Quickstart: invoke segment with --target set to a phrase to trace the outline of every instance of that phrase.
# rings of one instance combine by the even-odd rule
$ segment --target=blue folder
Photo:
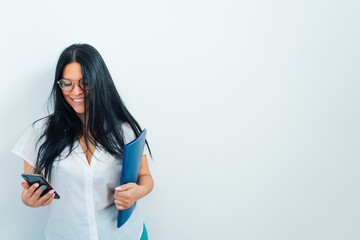
[[[142,160],[145,143],[146,135],[146,129],[144,129],[138,137],[129,143],[125,144],[123,148],[122,172],[120,181],[121,185],[131,182],[137,183],[137,180]],[[130,208],[123,210],[119,210],[118,213],[117,228],[121,227],[130,217],[135,207],[136,201]]]

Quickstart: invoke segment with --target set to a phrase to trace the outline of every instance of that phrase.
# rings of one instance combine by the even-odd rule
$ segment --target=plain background
[[[147,224],[150,239],[157,240],[237,239],[276,240],[301,239],[360,239],[359,145],[360,141],[360,67],[360,1],[320,0],[290,1],[286,0],[212,1],[191,0],[173,1],[61,1],[0,1],[0,55],[1,85],[0,89],[1,135],[0,239],[42,239],[46,220],[46,209],[33,209],[25,207],[20,200],[23,161],[9,151],[29,124],[46,114],[46,101],[53,83],[56,62],[62,50],[72,43],[89,43],[99,50],[105,60],[123,100],[140,124],[148,129],[148,139],[154,155],[151,168],[155,181],[154,191],[139,202]]]

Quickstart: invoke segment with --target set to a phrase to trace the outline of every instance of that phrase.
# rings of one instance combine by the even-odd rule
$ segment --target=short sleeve
[[[125,136],[125,144],[126,144],[132,141],[136,138],[135,135],[135,134],[129,123],[126,122],[122,124],[122,126]],[[148,149],[146,143],[144,147],[144,153],[143,151],[144,156],[146,154],[148,159],[150,157]]]
[[[34,125],[32,124],[29,126],[18,140],[11,150],[12,153],[18,156],[27,162],[32,166],[35,167],[35,163],[36,163],[39,146],[37,144],[38,138],[40,137],[38,125],[39,122],[36,122]]]

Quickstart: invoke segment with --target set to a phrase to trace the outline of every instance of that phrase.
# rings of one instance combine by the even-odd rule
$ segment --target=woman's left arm
[[[150,172],[146,155],[143,155],[142,163],[141,164],[138,178],[137,183],[128,183],[115,188],[115,192],[114,197],[115,198],[114,202],[118,210],[123,210],[128,208],[139,199],[145,196],[151,192],[154,184],[153,179]]]
[[[138,179],[137,184],[141,187],[143,188],[142,196],[139,198],[141,198],[148,194],[152,191],[154,183],[150,172],[146,155],[143,155],[142,163],[141,164]]]

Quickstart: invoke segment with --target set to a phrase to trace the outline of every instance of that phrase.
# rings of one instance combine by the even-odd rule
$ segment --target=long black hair
[[[87,148],[89,149],[88,141],[95,145],[98,143],[109,153],[120,161],[122,157],[125,136],[121,126],[124,123],[129,123],[137,138],[141,132],[141,127],[125,106],[117,91],[108,69],[103,59],[100,54],[95,48],[88,44],[73,44],[65,49],[61,54],[58,60],[55,73],[55,78],[49,100],[53,108],[53,113],[46,117],[44,132],[41,135],[37,143],[43,139],[43,142],[39,148],[35,169],[36,173],[44,173],[45,178],[51,181],[51,174],[52,166],[55,160],[67,146],[71,148],[66,157],[69,156],[77,139],[84,136]],[[80,119],[72,107],[66,101],[60,88],[56,82],[62,78],[63,71],[66,65],[77,61],[81,66],[82,75],[85,80],[84,95],[84,124]],[[151,157],[151,151],[148,142],[146,143]]]

